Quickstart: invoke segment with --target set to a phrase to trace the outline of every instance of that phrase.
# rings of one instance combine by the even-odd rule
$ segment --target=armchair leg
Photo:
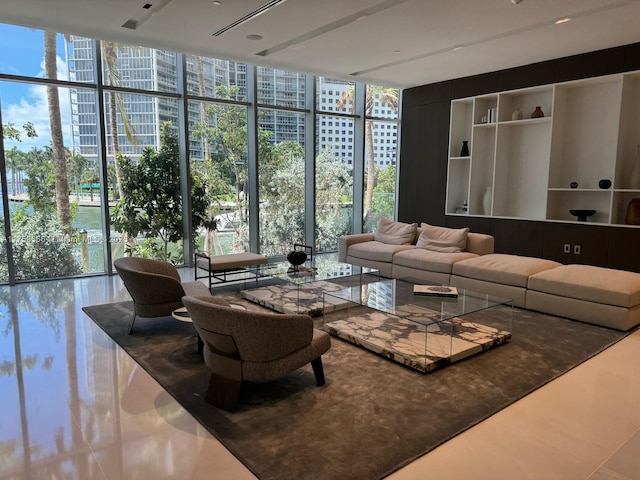
[[[317,386],[321,386],[325,384],[325,380],[322,361],[321,357],[319,357],[311,361],[311,363],[317,384]]]
[[[240,393],[242,382],[241,380],[235,380],[223,377],[214,373],[212,373],[210,377],[208,388],[205,398],[206,402],[214,406],[230,412],[235,412],[237,409],[237,405]]]
[[[136,315],[135,311],[133,315],[132,321],[129,332],[129,336],[132,333],[134,324],[135,323]]]

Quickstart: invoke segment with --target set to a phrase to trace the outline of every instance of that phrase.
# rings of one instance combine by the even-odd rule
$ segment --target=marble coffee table
[[[413,286],[417,283],[426,283],[403,279],[383,279],[379,281],[323,293],[326,302],[333,303],[336,298],[349,302],[351,307],[334,313],[326,312],[323,316],[323,328],[331,334],[424,373],[430,372],[507,342],[511,337],[512,301],[459,288],[457,298],[420,296],[413,293]]]
[[[242,291],[243,298],[271,309],[283,313],[305,313],[313,316],[322,314],[323,310],[332,311],[346,304],[344,300],[334,297],[323,300],[323,293],[330,291],[335,291],[345,288],[329,280],[350,278],[356,284],[361,285],[363,282],[380,279],[378,270],[318,257],[296,269],[288,262],[275,262],[260,266],[259,275],[279,280],[277,284]]]

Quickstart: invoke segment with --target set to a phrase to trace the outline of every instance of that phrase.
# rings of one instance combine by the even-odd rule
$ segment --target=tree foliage
[[[159,150],[153,147],[146,147],[137,164],[126,157],[120,157],[124,197],[114,205],[112,222],[115,229],[135,237],[140,235],[146,238],[145,242],[128,245],[129,253],[157,258],[178,263],[181,259],[181,253],[171,253],[168,244],[181,241],[183,236],[182,197],[180,181],[180,161],[177,135],[168,121],[161,127],[161,146]],[[192,224],[193,236],[199,227],[214,228],[213,224],[206,219],[206,207],[205,186],[198,177],[192,175],[191,182]]]
[[[28,205],[23,205],[16,210],[11,219],[13,260],[17,279],[26,279],[49,278],[74,275],[82,273],[80,266],[73,254],[73,247],[70,239],[55,217],[55,204],[49,212],[37,210],[30,212]],[[7,266],[6,249],[0,249],[0,278],[8,278]]]
[[[304,183],[304,151],[297,142],[283,142],[274,146],[267,161],[260,164],[260,211],[261,253],[268,255],[281,255],[288,252],[295,243],[303,243],[305,214],[304,205],[305,188]],[[336,238],[349,230],[350,218],[341,200],[350,196],[352,187],[351,173],[345,164],[336,159],[329,151],[322,151],[316,159],[316,249],[321,251],[335,248]]]
[[[29,138],[33,138],[38,137],[34,126],[32,122],[27,122],[22,125],[22,129],[16,127],[13,122],[9,122],[3,126],[3,138],[5,139],[17,141],[22,141],[22,135],[24,134]]]

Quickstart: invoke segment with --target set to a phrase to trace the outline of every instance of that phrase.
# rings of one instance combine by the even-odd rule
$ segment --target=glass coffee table
[[[349,303],[337,297],[323,300],[323,293],[330,291],[337,291],[345,287],[329,280],[343,279],[347,284],[360,285],[369,281],[376,281],[380,279],[378,270],[336,261],[317,257],[295,269],[286,261],[270,263],[260,266],[258,273],[261,277],[268,277],[279,281],[271,285],[242,291],[243,298],[271,309],[283,313],[305,313],[313,316],[322,314],[324,310],[335,310]]]
[[[324,300],[330,304],[339,299],[350,303],[350,307],[336,312],[327,311],[323,316],[323,328],[333,335],[372,351],[392,360],[422,372],[427,373],[507,342],[511,338],[512,320],[512,300],[457,288],[458,297],[424,296],[414,294],[414,285],[428,283],[409,279],[382,279],[376,282],[366,283],[324,293]]]

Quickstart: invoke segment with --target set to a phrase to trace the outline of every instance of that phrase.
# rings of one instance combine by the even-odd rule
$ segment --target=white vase
[[[630,187],[633,189],[640,189],[640,145],[637,145],[637,150],[634,167],[631,173],[630,180]]]
[[[482,202],[484,215],[491,215],[492,195],[492,187],[488,186],[483,196]]]

